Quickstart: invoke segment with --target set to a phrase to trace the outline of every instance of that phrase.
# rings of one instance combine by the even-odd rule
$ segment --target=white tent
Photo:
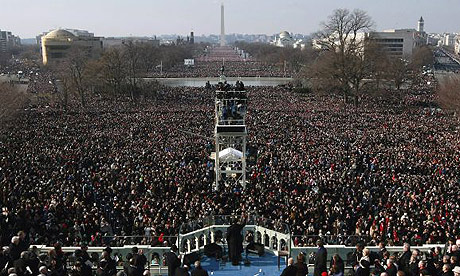
[[[227,148],[219,152],[219,157],[220,161],[229,162],[233,161],[237,161],[241,159],[243,155],[242,152],[232,148]]]

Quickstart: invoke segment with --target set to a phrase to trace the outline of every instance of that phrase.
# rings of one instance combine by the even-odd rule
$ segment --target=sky
[[[0,0],[0,29],[11,31],[22,38],[32,38],[43,32],[58,28],[84,29],[94,33],[98,36],[150,36],[164,34],[186,35],[193,30],[196,35],[220,34],[220,8],[221,0]],[[416,28],[418,19],[422,16],[425,20],[425,32],[460,32],[460,0],[224,0],[226,33],[259,34],[274,34],[284,30],[294,33],[310,34],[319,30],[321,21],[326,21],[328,16],[337,8],[362,9],[370,15],[374,22],[374,29],[378,31],[387,29],[404,28]]]

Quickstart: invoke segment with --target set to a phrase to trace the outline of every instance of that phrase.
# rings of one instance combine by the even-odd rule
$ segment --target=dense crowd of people
[[[224,62],[226,68],[225,75],[229,77],[290,77],[294,74],[289,69],[285,72],[282,64],[269,64],[257,61],[244,61],[240,62],[230,61],[221,61],[196,61],[194,65],[192,66],[182,64],[178,64],[167,70],[162,70],[158,68],[148,74],[149,77],[162,77],[175,78],[210,77],[219,77],[219,70]]]
[[[7,243],[14,232],[27,229],[27,238],[35,244],[52,244],[59,241],[66,245],[78,245],[84,242],[93,245],[120,245],[126,242],[121,236],[143,236],[139,243],[163,243],[176,234],[181,223],[203,216],[247,212],[290,225],[296,246],[311,245],[317,237],[333,237],[336,243],[351,243],[348,237],[357,236],[371,245],[382,239],[396,245],[408,242],[412,244],[443,243],[458,236],[460,227],[459,206],[458,150],[457,119],[439,110],[427,108],[420,103],[433,101],[429,91],[418,90],[394,101],[388,99],[362,98],[360,107],[344,106],[340,100],[330,96],[301,97],[285,88],[249,87],[248,125],[250,134],[248,144],[256,149],[256,162],[249,167],[247,191],[236,194],[231,186],[217,193],[211,191],[214,165],[210,157],[213,147],[212,140],[205,139],[213,134],[213,91],[202,88],[164,88],[155,101],[133,106],[128,103],[111,104],[100,99],[93,103],[98,109],[86,112],[64,112],[52,109],[26,112],[14,125],[2,130],[0,172],[2,211],[1,219],[2,243]]]
[[[292,77],[294,73],[288,68],[284,68],[282,63],[278,64],[271,64],[249,59],[243,59],[236,50],[229,47],[220,48],[209,48],[204,55],[195,58],[194,65],[185,65],[182,63],[174,65],[172,68],[165,69],[158,67],[148,73],[149,77],[183,78],[202,77],[220,77],[220,69],[224,63],[225,67],[225,75],[228,77]]]
[[[344,103],[338,96],[299,95],[285,87],[247,87],[248,97],[247,121],[249,132],[248,143],[255,154],[249,167],[247,190],[224,187],[218,192],[213,192],[214,162],[210,157],[214,147],[212,139],[214,123],[214,93],[212,89],[185,87],[164,87],[154,99],[133,105],[129,102],[112,102],[99,98],[89,99],[89,110],[64,112],[57,108],[26,110],[17,120],[0,130],[0,202],[2,210],[0,217],[1,243],[10,247],[0,255],[10,260],[9,269],[21,258],[29,258],[32,253],[22,254],[30,244],[57,245],[57,249],[49,254],[47,267],[60,268],[59,246],[120,246],[128,244],[172,245],[182,223],[213,215],[254,215],[273,221],[272,227],[289,225],[295,246],[312,246],[319,237],[328,243],[351,245],[361,241],[369,245],[377,245],[381,240],[389,245],[454,243],[460,236],[460,184],[458,119],[435,106],[432,85],[436,82],[428,76],[421,76],[406,92],[375,97],[361,96],[359,107]],[[31,88],[38,93],[53,88],[45,85]],[[393,263],[390,255],[382,264],[386,271]],[[40,82],[45,84],[51,76],[44,76]],[[226,73],[232,67],[226,62]],[[31,79],[41,76],[31,73]],[[452,245],[449,251],[458,252]]]

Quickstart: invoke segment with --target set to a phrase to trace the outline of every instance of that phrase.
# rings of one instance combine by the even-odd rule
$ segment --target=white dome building
[[[271,43],[274,45],[280,47],[292,47],[295,42],[295,41],[292,37],[289,32],[285,31],[281,31],[279,35],[275,37],[275,40]]]

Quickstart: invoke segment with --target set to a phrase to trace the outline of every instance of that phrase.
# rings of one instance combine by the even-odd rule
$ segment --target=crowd
[[[280,276],[304,276],[308,275],[321,276],[342,276],[346,275],[359,276],[454,276],[460,275],[460,252],[458,247],[460,243],[459,239],[456,244],[450,244],[443,249],[439,246],[431,248],[429,252],[422,252],[418,249],[412,249],[408,243],[404,243],[402,252],[394,252],[390,253],[386,248],[385,242],[379,242],[377,251],[372,251],[361,243],[356,244],[356,249],[348,254],[345,261],[337,254],[329,256],[321,239],[317,241],[318,250],[315,252],[313,261],[310,258],[310,264],[314,264],[314,269],[312,274],[307,274],[310,272],[306,263],[305,255],[301,252],[297,257],[295,263],[293,257],[289,258],[287,265]],[[329,263],[327,257],[331,257]]]
[[[245,60],[244,56],[241,55],[241,52],[238,52],[237,48],[233,48],[229,46],[222,46],[218,47],[207,47],[202,54],[197,57],[196,60],[199,61],[213,61],[222,62],[222,60],[229,61],[233,61],[240,62]],[[250,58],[247,59],[250,60]]]
[[[209,89],[185,87],[164,88],[155,99],[136,104],[92,99],[86,112],[39,109],[26,111],[14,123],[0,129],[0,201],[2,212],[0,218],[1,244],[7,246],[18,231],[25,231],[21,238],[25,244],[54,244],[58,242],[64,246],[98,245],[103,246],[120,246],[134,241],[140,244],[171,245],[181,224],[210,215],[249,214],[269,219],[276,224],[288,224],[297,246],[313,245],[318,237],[335,243],[350,244],[360,239],[370,246],[383,240],[390,245],[413,244],[444,244],[460,237],[459,135],[457,118],[433,106],[432,80],[424,76],[401,96],[361,97],[359,107],[346,104],[336,96],[298,95],[284,87],[249,87],[247,118],[249,133],[248,142],[256,154],[254,163],[249,165],[247,190],[241,192],[233,187],[224,187],[218,192],[213,192],[214,170],[211,156],[214,121],[214,91]]]
[[[253,87],[248,89],[249,101],[248,114],[249,144],[256,149],[256,162],[249,167],[247,191],[235,194],[230,186],[217,193],[211,191],[213,179],[212,140],[214,112],[213,91],[199,88],[167,88],[158,94],[156,101],[133,106],[128,103],[111,104],[98,99],[94,104],[100,107],[93,111],[64,113],[55,109],[28,111],[11,127],[2,130],[0,169],[2,214],[0,220],[4,245],[16,231],[27,229],[27,238],[37,244],[52,244],[58,240],[65,245],[80,245],[83,241],[93,245],[125,243],[119,236],[145,236],[141,243],[163,243],[176,234],[181,223],[203,216],[247,212],[290,225],[295,245],[311,245],[317,237],[345,237],[338,243],[347,243],[346,236],[358,236],[371,245],[382,239],[396,245],[406,242],[413,244],[444,243],[460,235],[458,157],[457,119],[441,111],[421,106],[420,101],[432,101],[432,96],[428,92],[410,93],[403,99],[362,99],[360,107],[344,106],[340,100],[330,96],[301,97],[283,88]]]
[[[228,77],[291,77],[294,73],[289,69],[285,71],[282,64],[273,64],[265,63],[249,59],[243,59],[234,49],[227,47],[218,47],[216,48],[208,48],[205,54],[196,58],[193,66],[187,65],[180,63],[175,65],[171,68],[166,69],[160,68],[155,68],[154,71],[149,72],[149,77],[185,78],[202,77],[220,77],[220,69],[224,63],[225,67],[225,75]]]
[[[225,75],[228,77],[290,77],[294,74],[289,69],[284,73],[283,65],[269,64],[257,61],[244,61],[242,62],[230,61],[224,60],[225,68]],[[178,64],[167,70],[157,68],[153,71],[149,72],[148,76],[151,77],[187,78],[198,77],[218,77],[219,75],[220,69],[223,63],[222,58],[218,61],[195,61],[194,67],[182,64]]]

